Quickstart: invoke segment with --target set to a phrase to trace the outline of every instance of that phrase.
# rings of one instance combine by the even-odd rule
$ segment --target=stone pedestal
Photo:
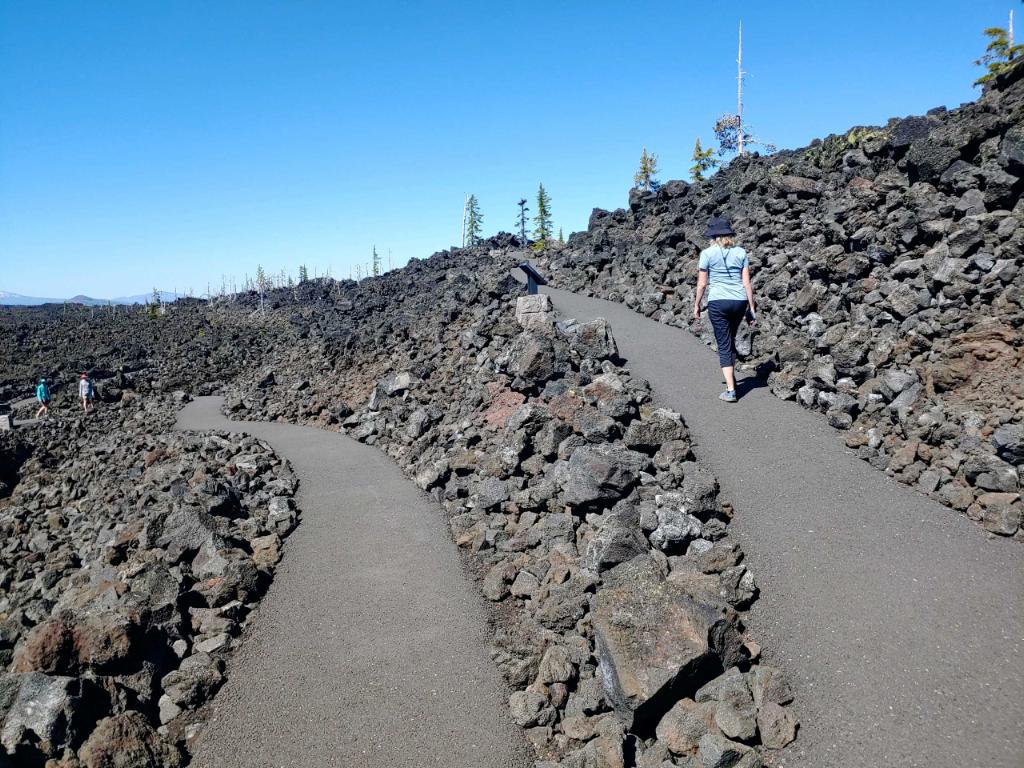
[[[550,298],[547,294],[533,294],[516,298],[516,321],[526,329],[549,333],[554,324],[554,313]]]

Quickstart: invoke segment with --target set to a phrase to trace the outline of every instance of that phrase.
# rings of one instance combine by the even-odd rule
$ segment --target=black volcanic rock
[[[287,534],[296,521],[293,511],[284,526],[275,523],[273,511],[289,504],[297,483],[289,468],[263,442],[237,435],[187,435],[170,431],[180,397],[153,394],[141,397],[127,390],[120,399],[84,417],[77,411],[60,411],[32,429],[0,434],[0,453],[22,457],[10,495],[0,500],[0,660],[8,671],[0,674],[0,744],[21,765],[77,755],[83,765],[137,764],[176,766],[182,761],[179,736],[220,683],[224,656],[232,650],[246,618],[268,582],[275,561],[256,561],[262,538]],[[218,675],[193,673],[196,658],[207,659]]]
[[[1024,346],[1024,149],[1024,68],[1018,67],[972,104],[899,120],[879,128],[858,127],[794,151],[735,159],[707,182],[668,182],[654,195],[631,195],[629,209],[592,214],[588,232],[574,234],[566,248],[551,253],[539,264],[553,285],[615,300],[662,322],[689,328],[713,345],[709,329],[690,323],[697,256],[706,243],[700,234],[711,215],[728,216],[748,251],[760,318],[756,331],[737,340],[748,365],[775,369],[768,381],[774,394],[820,412],[832,426],[847,431],[847,444],[877,468],[978,520],[984,516],[981,496],[994,488],[1019,495],[1021,487],[1017,455],[1003,438],[1024,424],[1024,382],[1019,374]],[[889,384],[891,373],[912,377],[896,393]],[[1001,534],[1024,536],[1009,523],[997,526]],[[975,460],[995,463],[984,473],[971,470]],[[912,444],[916,454],[907,461],[899,453]],[[1018,499],[1008,519],[1021,516]]]

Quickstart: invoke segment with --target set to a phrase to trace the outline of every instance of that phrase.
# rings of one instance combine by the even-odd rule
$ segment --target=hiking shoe
[[[737,398],[735,390],[726,390],[719,395],[719,399],[728,402],[733,403],[737,402]]]

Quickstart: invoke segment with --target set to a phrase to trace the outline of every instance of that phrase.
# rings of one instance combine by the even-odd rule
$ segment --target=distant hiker
[[[36,388],[36,398],[41,405],[36,414],[36,419],[40,418],[44,414],[49,414],[49,407],[51,400],[51,395],[46,378],[41,378]]]
[[[727,389],[718,396],[725,402],[736,402],[735,367],[735,339],[740,324],[745,316],[752,325],[756,320],[755,304],[750,280],[748,260],[745,250],[735,245],[735,232],[725,218],[711,218],[704,236],[712,242],[700,255],[697,287],[693,315],[699,321],[702,301],[707,288],[708,312],[715,334],[720,362]]]
[[[79,385],[79,396],[83,406],[84,411],[88,412],[90,405],[94,399],[94,387],[87,373],[83,372],[80,376]]]

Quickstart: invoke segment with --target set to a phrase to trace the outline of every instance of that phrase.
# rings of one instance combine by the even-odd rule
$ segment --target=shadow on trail
[[[738,378],[736,382],[736,390],[738,399],[742,400],[744,396],[758,389],[768,388],[768,376],[776,367],[770,362],[763,362],[756,366],[752,373],[743,378]]]

